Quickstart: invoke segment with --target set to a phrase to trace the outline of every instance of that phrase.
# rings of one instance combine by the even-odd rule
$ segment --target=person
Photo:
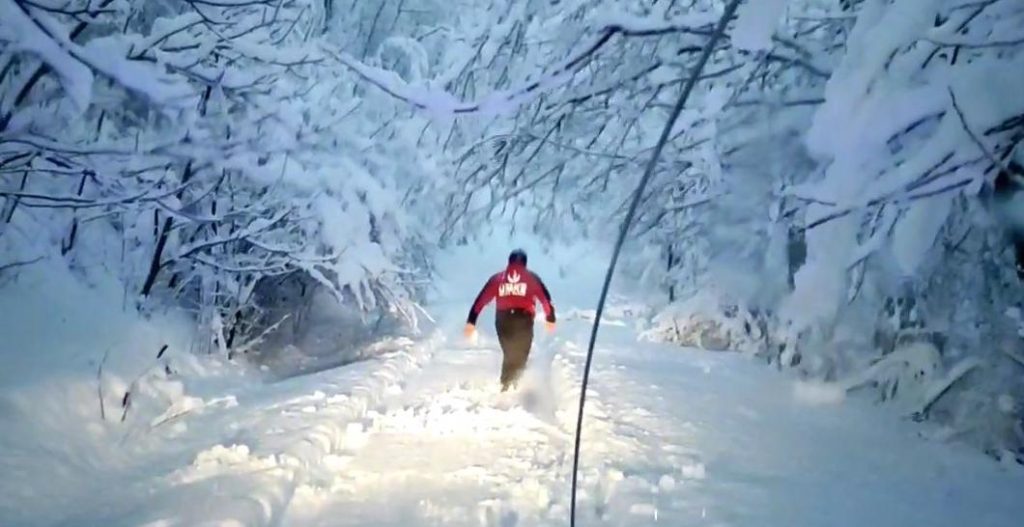
[[[507,267],[489,278],[471,306],[464,332],[467,338],[474,335],[479,314],[491,301],[496,299],[496,329],[503,356],[500,379],[503,392],[516,385],[525,368],[532,345],[536,312],[535,305],[538,300],[544,309],[547,331],[554,331],[556,319],[555,312],[548,289],[538,275],[527,269],[527,254],[521,249],[516,249],[509,254]]]

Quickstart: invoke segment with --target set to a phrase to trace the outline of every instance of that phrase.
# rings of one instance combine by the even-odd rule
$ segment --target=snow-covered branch
[[[288,276],[314,278],[340,300],[365,310],[409,309],[392,302],[413,303],[415,286],[404,286],[392,261],[405,261],[418,246],[403,241],[418,234],[392,205],[393,194],[415,176],[401,162],[416,155],[403,138],[378,138],[371,152],[364,141],[380,111],[400,104],[366,104],[353,92],[354,80],[327,63],[323,49],[338,53],[339,46],[310,38],[322,23],[319,1],[278,1],[191,0],[170,6],[116,4],[113,0],[54,2],[3,0],[0,4],[0,39],[6,47],[0,57],[0,92],[13,94],[0,100],[0,241],[17,244],[13,253],[34,256],[54,249],[71,264],[108,268],[87,261],[95,254],[110,254],[110,249],[79,251],[84,243],[129,247],[116,271],[126,290],[141,293],[140,304],[174,302],[192,309],[201,328],[211,328],[205,346],[222,347],[266,328],[252,291],[259,285]],[[9,234],[41,229],[53,232],[36,240],[22,240]],[[365,291],[394,291],[369,297]],[[54,247],[44,247],[44,240],[58,240]]]

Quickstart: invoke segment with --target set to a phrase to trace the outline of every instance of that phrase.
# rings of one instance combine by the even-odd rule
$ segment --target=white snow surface
[[[477,344],[465,343],[459,331],[468,306],[484,279],[504,261],[499,242],[489,248],[463,247],[442,261],[446,277],[437,285],[445,293],[430,304],[439,327],[424,338],[386,340],[367,361],[268,383],[257,375],[233,376],[188,387],[176,403],[184,414],[158,426],[132,428],[96,422],[87,433],[69,433],[54,421],[59,412],[45,392],[30,401],[7,394],[0,398],[0,514],[3,526],[230,526],[459,525],[512,526],[567,525],[573,427],[582,364],[599,283],[603,251],[571,249],[547,255],[531,250],[531,264],[548,284],[560,313],[568,313],[552,336],[539,329],[526,378],[517,392],[502,394],[496,389],[500,362],[490,306],[481,319]],[[600,329],[584,426],[578,518],[581,525],[851,526],[1009,526],[1024,516],[1020,467],[1000,466],[969,447],[923,439],[924,426],[902,421],[834,387],[801,383],[738,354],[704,352],[638,341],[636,312],[617,293]],[[574,262],[580,272],[556,272],[565,262]]]

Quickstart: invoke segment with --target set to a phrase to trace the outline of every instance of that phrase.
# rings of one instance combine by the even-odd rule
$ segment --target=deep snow
[[[109,427],[91,434],[73,434],[46,419],[16,410],[6,397],[0,411],[8,418],[0,437],[0,517],[4,526],[383,525],[566,525],[572,436],[578,382],[602,255],[582,249],[551,256],[531,250],[532,262],[548,283],[562,317],[556,334],[540,336],[522,389],[516,394],[497,393],[498,363],[491,307],[481,319],[479,342],[465,343],[459,332],[469,302],[484,279],[501,261],[503,244],[494,241],[489,248],[467,247],[450,253],[432,310],[439,323],[434,333],[416,341],[399,339],[383,342],[355,364],[267,383],[253,373],[189,386],[201,403],[180,418],[127,436]],[[803,384],[740,355],[708,353],[636,340],[642,324],[618,298],[601,330],[589,394],[581,466],[580,525],[853,526],[1010,526],[1024,516],[1020,468],[999,466],[971,448],[922,440],[923,425],[903,422],[861,400],[836,398],[824,388]],[[557,269],[566,262],[577,264],[564,274]]]

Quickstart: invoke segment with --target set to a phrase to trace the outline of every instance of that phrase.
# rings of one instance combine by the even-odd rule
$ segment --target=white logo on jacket
[[[527,284],[521,282],[521,275],[516,271],[512,271],[511,273],[507,273],[505,277],[507,281],[499,285],[499,289],[498,293],[499,297],[514,296],[520,296],[525,297],[527,290]]]

